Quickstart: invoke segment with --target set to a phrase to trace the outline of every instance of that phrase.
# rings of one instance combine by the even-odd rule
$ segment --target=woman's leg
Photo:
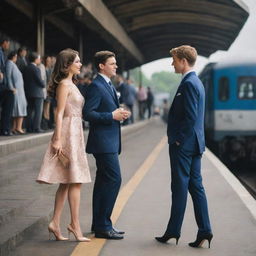
[[[67,196],[69,188],[69,184],[60,184],[58,189],[56,193],[55,199],[54,212],[52,220],[50,224],[51,226],[54,230],[56,235],[60,235],[60,220],[62,212]]]
[[[17,119],[16,130],[22,133],[24,133],[23,128],[22,130],[23,117],[17,117]]]
[[[70,184],[70,185],[68,193],[68,199],[70,208],[71,216],[71,222],[70,224],[72,229],[75,231],[77,238],[79,237],[83,237],[83,235],[81,231],[79,219],[80,200],[81,184],[79,183]]]
[[[12,130],[14,133],[17,128],[17,117],[14,117],[13,120],[13,125]]]

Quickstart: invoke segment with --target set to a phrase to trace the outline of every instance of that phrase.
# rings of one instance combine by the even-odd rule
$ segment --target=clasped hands
[[[122,108],[120,108],[116,109],[116,110],[112,112],[113,118],[115,120],[119,121],[123,121],[130,117],[131,113],[131,112]]]

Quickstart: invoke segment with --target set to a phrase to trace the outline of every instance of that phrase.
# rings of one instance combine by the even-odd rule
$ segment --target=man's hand
[[[123,110],[122,108],[123,119],[127,119],[131,116],[131,112],[127,110]]]
[[[116,110],[112,112],[113,116],[113,119],[118,121],[122,121],[130,117],[131,113],[130,111],[124,110],[123,108],[120,108],[116,109]]]
[[[0,81],[3,80],[3,74],[4,73],[0,72]]]
[[[122,109],[118,108],[120,109],[116,109],[116,110],[112,112],[113,118],[115,120],[119,121],[123,121],[124,119],[123,113],[121,112],[123,112]]]

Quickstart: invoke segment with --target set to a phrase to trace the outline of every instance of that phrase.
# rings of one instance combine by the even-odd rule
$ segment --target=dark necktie
[[[110,80],[109,83],[108,83],[110,87],[111,91],[113,94],[114,96],[115,94],[115,90],[113,85]]]

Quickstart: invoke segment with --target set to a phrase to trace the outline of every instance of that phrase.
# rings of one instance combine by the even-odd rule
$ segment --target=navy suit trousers
[[[28,104],[27,109],[28,114],[27,119],[27,123],[26,127],[29,132],[34,132],[32,131],[40,130],[42,117],[43,109],[43,103],[44,99],[42,98],[28,98],[27,100]]]
[[[10,132],[11,130],[12,125],[11,124],[13,110],[14,102],[14,95],[12,91],[8,90],[5,90],[0,92],[0,109],[2,106],[1,117],[1,131],[4,132]]]
[[[121,182],[121,175],[119,162],[118,157],[118,153],[105,153],[101,154],[94,154],[96,161],[97,170],[93,193],[93,211],[92,230],[97,232],[104,231],[108,231],[112,229],[111,214],[120,188]]]
[[[191,195],[193,203],[194,209],[195,217],[198,227],[198,233],[202,234],[211,232],[210,220],[209,219],[207,201],[204,188],[202,184],[201,167],[201,154],[191,152],[185,150],[181,147],[175,144],[169,145],[169,151],[171,163],[171,181],[172,201],[171,214],[169,222],[167,228],[166,233],[172,235],[179,236],[180,234],[185,211],[187,200],[188,190]]]

